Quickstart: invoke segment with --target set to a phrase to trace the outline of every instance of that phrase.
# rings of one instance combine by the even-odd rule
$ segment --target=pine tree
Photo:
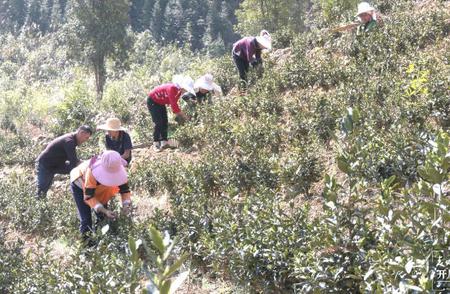
[[[33,29],[35,31],[39,31],[40,27],[41,17],[41,8],[40,1],[38,0],[33,0],[29,2],[28,13],[26,21],[26,26]]]
[[[131,26],[133,30],[134,31],[139,32],[143,31],[143,23],[142,25],[144,11],[143,10],[145,3],[146,5],[146,0],[132,0],[130,9],[129,14]]]
[[[60,9],[61,9],[61,14],[63,19],[65,19],[67,14],[68,8],[68,0],[58,0]]]
[[[184,42],[188,44],[192,50],[196,50],[200,49],[204,47],[203,40],[204,35],[206,30],[206,20],[208,9],[208,0],[196,0],[192,1],[188,0],[182,0],[181,3],[182,9],[182,13],[181,20],[179,26],[179,31],[182,35],[178,37]]]
[[[165,24],[164,23],[164,15],[167,4],[167,0],[156,0],[155,3],[153,10],[150,26],[150,30],[154,39],[158,42],[161,42],[163,38],[163,33]]]
[[[44,0],[42,4],[41,5],[40,19],[39,24],[39,28],[42,33],[47,33],[50,29],[50,25],[52,18],[52,14],[54,2],[54,0]]]
[[[10,32],[16,34],[19,32],[25,23],[27,15],[27,4],[25,0],[13,0],[9,1],[0,1],[0,32]]]
[[[52,31],[56,31],[60,28],[63,23],[64,18],[63,11],[60,5],[60,1],[56,1],[53,3],[52,12],[51,10],[50,29]]]
[[[154,0],[144,0],[144,3],[142,9],[142,13],[140,22],[141,26],[141,28],[144,32],[144,30],[150,29],[152,21],[153,14],[154,12],[154,6],[156,5],[156,1]]]
[[[231,46],[234,42],[240,38],[239,34],[235,32],[235,28],[234,27],[238,22],[236,17],[235,12],[239,7],[242,1],[238,0],[232,0],[228,1],[221,1],[222,5],[221,6],[221,20],[222,22],[220,30],[224,44],[225,46],[230,47],[231,51]]]
[[[183,12],[182,5],[180,0],[169,0],[166,6],[165,11],[163,17],[164,26],[162,29],[162,34],[165,44],[170,43],[176,41],[182,44],[186,41],[183,37],[185,32],[184,21],[185,23]]]

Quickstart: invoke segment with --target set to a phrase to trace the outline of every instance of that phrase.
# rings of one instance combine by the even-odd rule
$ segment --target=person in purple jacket
[[[232,54],[234,62],[239,73],[240,78],[242,82],[241,83],[245,85],[247,84],[247,73],[249,70],[249,64],[253,67],[262,66],[262,61],[261,54],[263,49],[271,50],[271,37],[267,30],[262,30],[259,36],[255,37],[245,37],[233,44]]]

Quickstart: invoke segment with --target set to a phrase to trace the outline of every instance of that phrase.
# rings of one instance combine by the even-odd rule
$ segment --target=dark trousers
[[[55,172],[51,171],[45,167],[42,163],[38,162],[36,163],[37,185],[37,196],[38,198],[45,197],[52,184],[55,174]]]
[[[249,62],[242,58],[234,54],[233,55],[233,59],[237,69],[238,70],[241,81],[243,81],[243,85],[247,83],[247,74],[249,70]]]
[[[83,190],[77,186],[73,183],[71,183],[70,186],[71,191],[73,195],[73,197],[77,207],[79,219],[80,221],[80,225],[79,229],[82,234],[92,231],[92,224],[91,209],[84,201],[84,199]]]
[[[73,195],[73,197],[77,207],[80,224],[79,230],[83,234],[93,231],[92,220],[91,208],[84,202],[84,196],[83,190],[73,183],[69,184]],[[105,216],[101,213],[95,212],[96,216],[96,226],[104,220]],[[104,205],[105,209],[108,205]]]
[[[165,105],[160,105],[156,103],[149,97],[147,99],[147,106],[152,118],[152,120],[155,124],[153,136],[153,140],[156,142],[161,141],[167,141],[168,137],[168,121],[167,110]]]

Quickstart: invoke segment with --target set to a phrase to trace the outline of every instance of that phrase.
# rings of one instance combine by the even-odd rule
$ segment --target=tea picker
[[[37,190],[37,197],[41,198],[45,197],[52,184],[55,174],[67,174],[80,163],[76,153],[76,147],[81,145],[89,139],[93,132],[89,126],[83,125],[78,128],[76,132],[69,133],[56,138],[47,145],[44,151],[40,154],[36,160]]]
[[[97,224],[106,218],[113,220],[117,219],[117,214],[108,208],[108,203],[117,193],[121,193],[122,207],[123,214],[129,215],[131,208],[131,192],[128,183],[128,178],[126,168],[127,162],[122,158],[118,152],[111,150],[106,150],[98,157],[94,157],[90,160],[85,161],[70,172],[70,188],[77,207],[80,224],[79,230],[86,242],[92,243],[89,233],[94,231],[92,220],[91,210],[93,209],[97,217]]]
[[[241,90],[245,90],[247,86],[248,80],[247,74],[249,70],[250,65],[261,73],[263,61],[261,55],[263,50],[271,50],[272,44],[271,36],[267,30],[262,30],[259,36],[254,37],[252,36],[243,38],[239,40],[233,44],[232,55],[233,60],[237,69],[239,73],[240,80],[240,86]]]
[[[108,150],[112,150],[116,151],[120,154],[122,158],[126,160],[129,166],[132,158],[131,153],[133,148],[131,138],[124,127],[122,127],[120,119],[113,117],[107,119],[105,124],[98,126],[97,129],[106,131],[105,140],[105,148]]]
[[[195,95],[194,86],[194,82],[191,78],[186,76],[177,75],[173,77],[172,82],[155,87],[147,96],[146,103],[147,101],[147,107],[150,113],[155,126],[154,125],[153,140],[153,149],[157,152],[159,152],[166,148],[170,147],[168,141],[168,119],[166,105],[170,105],[173,112],[177,116],[177,120],[185,121],[189,119],[187,115],[183,112],[181,110],[178,104],[179,97],[185,93],[190,93]]]
[[[357,12],[355,16],[357,19],[357,21],[344,25],[333,28],[329,31],[332,33],[350,31],[357,29],[357,36],[370,31],[374,29],[378,24],[382,22],[381,16],[368,2],[362,2],[358,4]]]
[[[182,99],[188,103],[194,104],[199,103],[201,104],[207,101],[207,99],[210,104],[212,102],[211,97],[212,94],[218,95],[222,95],[222,90],[220,86],[214,82],[214,78],[212,74],[208,73],[195,80],[194,87],[195,94],[189,93],[189,92],[182,95]]]

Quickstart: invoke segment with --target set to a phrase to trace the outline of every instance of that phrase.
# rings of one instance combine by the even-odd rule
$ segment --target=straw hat
[[[92,169],[92,173],[96,180],[101,184],[107,186],[119,186],[128,182],[127,173],[124,167],[127,163],[120,155],[118,152],[112,150],[108,150],[103,152],[99,159],[93,164]]]
[[[209,91],[213,91],[217,93],[222,93],[221,87],[220,86],[213,82],[213,78],[212,74],[208,74],[210,73],[206,74],[197,79],[194,84],[194,90],[197,91],[201,88],[206,90]]]
[[[97,127],[98,130],[115,131],[125,131],[126,129],[121,126],[121,122],[120,119],[114,117],[112,118],[108,118],[105,124],[103,124]]]
[[[362,2],[358,4],[358,6],[357,13],[355,17],[359,16],[364,13],[369,13],[375,10],[369,3],[365,2]]]
[[[272,48],[272,45],[271,36],[267,30],[262,30],[260,33],[260,35],[256,37],[257,42],[266,49],[269,50],[273,49]]]
[[[189,76],[175,75],[174,74],[172,81],[175,84],[179,87],[194,95],[195,95],[194,86],[194,81]]]

